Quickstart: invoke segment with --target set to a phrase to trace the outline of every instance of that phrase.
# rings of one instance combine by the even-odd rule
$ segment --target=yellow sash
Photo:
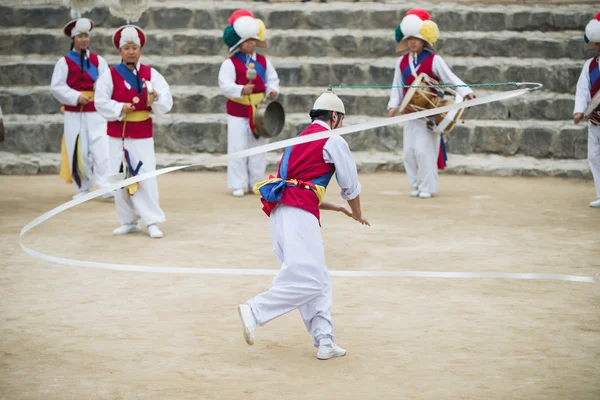
[[[258,105],[265,97],[265,93],[253,93],[240,98],[230,98],[228,99],[239,104],[246,105]]]
[[[82,91],[79,93],[81,93],[87,96],[90,100],[90,101],[94,101],[94,91]]]
[[[69,165],[68,154],[65,137],[63,133],[61,145],[61,162],[59,174],[59,177],[64,180],[67,184],[71,184],[73,182],[71,173]],[[77,144],[78,146],[76,150],[77,156],[77,167],[83,180],[87,179],[85,172],[85,166],[81,149],[81,141],[78,139]]]
[[[125,118],[121,121],[132,122],[141,122],[149,119],[150,117],[150,111],[145,110],[143,111],[134,111],[130,113],[126,114]]]
[[[90,100],[90,101],[94,101],[94,97],[95,95],[94,91],[82,91],[79,93],[81,93],[87,96]],[[65,111],[64,106],[65,105],[61,106],[60,111],[63,112]]]
[[[66,184],[72,184],[72,179],[69,166],[68,155],[65,138],[64,134],[62,138],[61,149],[61,162],[59,175],[61,179],[65,180]]]

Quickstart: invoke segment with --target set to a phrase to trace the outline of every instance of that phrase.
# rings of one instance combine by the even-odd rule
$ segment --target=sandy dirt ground
[[[334,319],[338,343],[349,351],[346,357],[319,362],[298,312],[293,312],[258,329],[256,345],[248,348],[243,339],[235,306],[269,287],[271,276],[180,275],[114,271],[62,266],[34,259],[20,250],[18,232],[31,219],[70,199],[70,188],[54,176],[0,177],[0,254],[0,399],[368,399],[600,399],[600,283],[482,279],[334,277]],[[366,228],[337,212],[322,216],[328,266],[332,270],[528,272],[591,276],[600,271],[600,212],[586,205],[593,197],[593,183],[573,180],[441,176],[440,195],[430,200],[410,199],[404,174],[361,175],[363,206],[372,226]],[[224,190],[224,173],[176,173],[159,178],[161,203],[169,220],[161,226],[166,237],[155,241],[143,233],[117,238],[110,234],[117,225],[113,202],[94,200],[62,213],[26,235],[23,242],[32,249],[57,256],[112,263],[181,267],[278,269],[271,247],[267,221],[256,197],[234,198]],[[331,185],[327,200],[339,201],[336,184]]]

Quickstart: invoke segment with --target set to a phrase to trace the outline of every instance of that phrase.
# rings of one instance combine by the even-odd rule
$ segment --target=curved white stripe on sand
[[[471,272],[446,272],[424,271],[375,271],[329,270],[330,275],[336,277],[405,277],[428,278],[486,278],[528,280],[546,280],[595,283],[594,277],[554,274],[521,273]],[[233,269],[211,268],[195,268],[160,266],[148,266],[104,263],[69,259],[47,255],[28,248],[21,244],[24,251],[31,256],[55,263],[71,266],[133,272],[158,273],[204,275],[276,275],[279,270],[271,269]]]
[[[94,191],[59,206],[38,217],[24,226],[20,233],[20,245],[24,252],[36,258],[49,262],[71,266],[126,271],[185,274],[244,275],[275,275],[278,270],[250,269],[216,269],[146,266],[113,264],[61,258],[45,254],[28,248],[22,242],[23,236],[29,231],[59,213],[112,191],[136,182],[182,169],[203,164],[193,164],[182,166],[164,168],[139,175]],[[300,137],[293,138],[214,158],[207,164],[219,163],[279,149],[298,144],[305,143],[327,138],[336,135],[342,135],[404,122],[455,110],[508,99],[522,95],[533,89],[518,89],[511,91],[495,94],[443,107],[390,118],[385,118],[360,124]],[[444,278],[495,278],[553,280],[577,282],[595,282],[593,277],[548,274],[482,273],[456,272],[394,271],[330,271],[331,276],[350,277],[421,277]],[[541,84],[531,83],[539,88]]]

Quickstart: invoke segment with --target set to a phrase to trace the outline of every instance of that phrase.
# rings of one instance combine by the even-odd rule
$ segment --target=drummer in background
[[[585,32],[584,39],[586,43],[585,50],[595,50],[599,53],[594,57],[586,61],[583,67],[577,86],[574,113],[574,123],[578,124],[584,116],[584,112],[589,106],[591,99],[600,95],[600,12],[587,24]],[[600,208],[600,106],[598,106],[590,116],[588,123],[588,159],[594,180],[597,199],[589,203],[590,207],[596,208]]]
[[[400,105],[408,89],[398,87],[402,85],[411,85],[417,76],[423,73],[443,84],[464,85],[464,82],[454,75],[446,63],[439,55],[435,54],[433,45],[439,37],[438,25],[431,21],[428,11],[421,9],[411,9],[406,15],[396,29],[397,52],[405,54],[399,58],[396,64],[392,91],[388,105],[388,117],[394,117],[398,113]],[[427,199],[437,193],[438,173],[438,168],[443,169],[445,165],[445,149],[439,133],[433,132],[427,125],[427,119],[421,119],[405,122],[403,132],[403,144],[404,164],[411,189],[410,196]],[[456,87],[457,92],[467,100],[476,98],[470,88],[464,87]]]
[[[257,105],[265,99],[265,92],[272,99],[277,98],[279,91],[279,81],[278,74],[269,60],[262,55],[255,52],[257,46],[266,47],[265,38],[265,27],[262,21],[254,18],[253,14],[247,10],[237,10],[231,15],[228,26],[224,30],[223,39],[232,56],[223,62],[219,71],[218,82],[221,93],[227,97],[228,153],[233,153],[266,144],[267,140],[259,137],[256,133],[256,128],[254,124],[254,115]],[[233,196],[241,197],[258,183],[264,180],[266,167],[266,153],[261,153],[247,158],[228,161],[227,180],[228,189],[232,191]],[[246,76],[248,70],[253,68],[256,72],[256,77],[251,83]]]

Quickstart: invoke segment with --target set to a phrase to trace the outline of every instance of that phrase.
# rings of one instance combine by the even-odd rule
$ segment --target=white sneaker
[[[88,189],[81,191],[72,196],[73,201],[74,200],[85,195],[89,193],[91,191]]]
[[[432,194],[427,192],[420,192],[418,196],[423,199],[427,199],[432,197]]]
[[[232,194],[233,196],[238,197],[243,197],[245,193],[244,190],[245,189],[237,189],[232,192]]]
[[[327,344],[321,345],[320,344],[317,355],[317,358],[321,360],[327,360],[336,357],[340,357],[346,355],[346,350],[338,346],[334,343]]]
[[[115,195],[114,190],[113,192],[109,192],[102,195],[102,198],[105,199],[110,199],[115,197]]]
[[[419,190],[414,190],[410,192],[410,196],[413,197],[418,197],[420,193]]]
[[[243,334],[246,342],[250,346],[254,344],[254,333],[256,329],[257,323],[253,313],[250,307],[246,304],[242,304],[238,306],[238,311],[240,319],[242,323],[243,329]]]
[[[161,238],[163,237],[163,233],[162,232],[158,227],[157,225],[153,224],[154,225],[150,225],[147,227],[148,235],[152,238]]]
[[[590,202],[589,205],[590,207],[595,208],[600,208],[600,199],[598,199],[598,200]]]
[[[113,230],[113,235],[127,235],[127,234],[140,232],[140,227],[138,222],[131,224],[125,224],[120,227]]]

